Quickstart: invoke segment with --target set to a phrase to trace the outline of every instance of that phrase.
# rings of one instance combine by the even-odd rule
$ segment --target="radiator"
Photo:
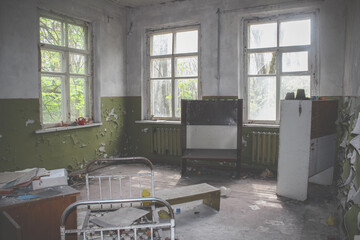
[[[152,133],[151,150],[153,154],[171,156],[180,156],[181,154],[180,132],[180,128],[162,127],[153,127],[152,129]]]
[[[268,132],[252,132],[252,163],[255,164],[277,166],[278,153],[279,135],[278,133]]]

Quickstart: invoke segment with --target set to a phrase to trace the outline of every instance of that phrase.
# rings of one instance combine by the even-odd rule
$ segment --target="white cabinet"
[[[322,101],[298,100],[282,100],[281,105],[280,138],[278,168],[277,191],[277,195],[288,197],[294,199],[303,201],[307,199],[308,181],[320,184],[328,185],[332,184],[333,176],[333,168],[336,157],[336,127],[335,122],[337,118],[337,101],[324,100]]]

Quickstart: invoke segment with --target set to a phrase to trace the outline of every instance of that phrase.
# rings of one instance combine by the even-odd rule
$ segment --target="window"
[[[199,76],[199,45],[198,36],[199,32],[198,28],[193,28],[172,29],[159,32],[150,32],[148,35],[148,56],[149,104],[149,114],[151,119],[166,119],[175,120],[180,118],[181,112],[181,99],[198,99],[199,91],[198,92]]]
[[[279,123],[279,112],[280,100],[285,98],[287,92],[294,92],[296,96],[297,89],[304,89],[307,97],[314,93],[315,83],[315,37],[312,31],[314,28],[314,19],[313,15],[283,16],[273,18],[250,20],[245,21],[245,42],[244,50],[245,78],[247,87],[246,106],[246,117],[248,122]]]
[[[42,124],[45,126],[55,126],[63,122],[68,124],[75,121],[79,117],[91,117],[91,56],[90,31],[89,24],[85,22],[58,16],[51,15],[49,16],[44,14],[39,17],[39,42],[41,59],[40,64],[41,106],[41,112]]]

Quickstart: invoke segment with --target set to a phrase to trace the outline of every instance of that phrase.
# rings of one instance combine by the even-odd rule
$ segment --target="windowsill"
[[[163,125],[181,125],[181,121],[160,120],[137,120],[139,121],[135,121],[135,123],[140,124],[146,124]],[[281,126],[278,124],[256,124],[250,123],[252,124],[243,124],[244,127],[254,127],[271,128],[278,128]]]
[[[278,128],[281,126],[278,124],[256,124],[252,123],[250,124],[243,124],[244,127],[252,127],[257,128],[255,127],[268,128]]]
[[[168,125],[180,125],[181,123],[181,121],[177,121],[163,120],[138,120],[140,121],[135,121],[135,123],[144,124],[151,124]]]
[[[55,127],[48,128],[37,130],[34,132],[37,134],[49,133],[54,132],[67,131],[69,130],[80,129],[93,127],[100,126],[103,124],[101,123],[90,123],[92,124],[81,125],[73,126]]]

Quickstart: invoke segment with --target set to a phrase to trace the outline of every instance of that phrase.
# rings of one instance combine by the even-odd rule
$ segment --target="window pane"
[[[196,30],[194,31],[180,32],[176,33],[175,53],[186,53],[197,52],[198,50],[198,31]]]
[[[150,72],[151,70],[150,77],[153,78],[158,78],[171,77],[171,59],[169,58],[164,58],[162,59],[152,59],[150,62]]]
[[[308,71],[308,52],[306,51],[302,51],[304,52],[295,52],[283,53],[282,56],[282,71],[285,72],[307,71]]]
[[[265,53],[253,53],[249,54],[248,65],[248,74],[251,75],[256,75],[275,74],[276,72],[276,53],[274,52],[267,52]]]
[[[74,120],[80,117],[86,117],[85,108],[86,103],[85,102],[85,89],[86,89],[85,85],[86,83],[85,78],[79,78],[71,77],[70,80],[70,108],[71,120]]]
[[[48,18],[40,17],[39,22],[40,20],[40,42],[43,43],[54,45],[63,46],[63,31],[64,27],[60,21],[53,20]]]
[[[71,54],[71,53],[69,54],[70,58],[70,64],[69,69],[70,73],[80,74],[84,74],[86,73],[85,68],[85,57],[84,55],[76,54]]]
[[[311,42],[311,19],[306,19],[308,20],[293,21],[281,22],[280,25],[280,46],[288,46],[305,45],[309,45]]]
[[[61,77],[43,76],[41,78],[42,101],[43,123],[60,123],[62,119],[62,94]]]
[[[308,75],[304,76],[285,76],[281,77],[280,94],[280,99],[284,99],[286,95],[286,93],[290,92],[294,92],[295,96],[296,96],[297,89],[304,89],[305,91],[305,95],[306,97],[310,97],[310,77],[311,76]]]
[[[198,80],[196,79],[177,79],[175,89],[176,93],[175,104],[176,109],[175,116],[180,118],[181,114],[181,99],[197,99],[198,97]]]
[[[151,114],[155,117],[171,117],[172,114],[171,109],[172,96],[171,93],[171,80],[153,80],[150,82],[151,96]]]
[[[63,54],[60,52],[53,51],[41,50],[41,71],[48,72],[62,72],[62,66]]]
[[[197,76],[198,74],[198,57],[196,56],[192,57],[183,57],[177,58],[175,59],[176,69],[176,77],[182,77],[193,76]]]
[[[248,120],[262,120],[275,121],[276,117],[276,77],[250,77],[248,83],[249,81],[249,90],[248,97],[249,101]]]
[[[68,45],[70,48],[83,49],[85,50],[86,48],[86,41],[84,27],[68,24]]]
[[[172,33],[169,33],[165,34],[160,34],[154,35],[151,37],[151,41],[150,54],[152,56],[163,55],[172,54]]]
[[[267,23],[265,24],[255,24],[249,25],[249,29],[248,31],[249,37],[248,42],[249,40],[249,48],[253,49],[257,48],[276,47],[277,45],[277,24],[275,23]]]

